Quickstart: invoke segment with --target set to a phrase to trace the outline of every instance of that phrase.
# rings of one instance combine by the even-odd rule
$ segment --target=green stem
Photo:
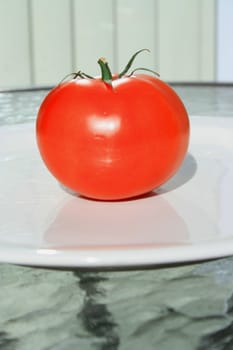
[[[153,70],[146,68],[141,67],[134,69],[129,75],[129,77],[133,75],[134,75],[134,73],[141,70],[142,71],[146,71],[152,73],[157,76],[160,77],[160,74],[156,72]]]
[[[84,78],[93,79],[95,78],[85,73],[80,71],[78,75],[76,76],[79,76],[84,79]]]
[[[98,63],[101,69],[101,79],[105,82],[109,84],[111,84],[112,80],[112,74],[110,69],[108,63],[105,58],[101,57],[100,59],[99,57]]]
[[[67,75],[61,80],[59,84],[63,83],[66,79],[73,76],[73,79],[75,79],[77,73],[73,72],[74,73],[71,73]]]
[[[78,72],[74,72],[67,75],[63,78],[59,84],[63,83],[67,78],[72,77],[72,79],[76,79],[79,78],[83,79],[86,78],[90,79],[94,79],[95,78],[83,72],[79,71]]]
[[[151,52],[147,49],[142,49],[138,51],[130,58],[130,59],[126,66],[123,70],[123,71],[119,73],[119,78],[120,78],[126,74],[128,72],[132,65],[134,61],[137,56],[138,55],[142,52],[144,51]]]
[[[130,59],[125,67],[121,72],[121,73],[113,77],[115,79],[121,78],[125,76],[131,77],[136,71],[140,70],[149,72],[154,74],[155,75],[159,76],[160,75],[156,72],[152,70],[145,68],[137,68],[127,75],[128,72],[134,62],[135,58],[142,52],[144,51],[151,52],[147,49],[142,49],[138,51],[130,58]],[[113,78],[112,74],[107,61],[105,58],[101,57],[98,61],[101,71],[101,77],[102,81],[112,86],[112,82]],[[75,72],[68,75],[59,83],[61,83],[69,77],[72,77],[72,79],[78,79],[76,78],[83,79],[87,79],[85,78],[91,79],[95,79],[95,78],[79,70],[78,72]]]

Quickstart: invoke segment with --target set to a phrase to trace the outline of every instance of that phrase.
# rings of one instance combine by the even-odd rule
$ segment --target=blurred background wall
[[[149,48],[151,53],[142,53],[135,63],[135,67],[145,66],[159,72],[162,79],[172,82],[198,82],[233,81],[233,0],[228,0],[0,0],[0,88],[12,88],[36,86],[50,86],[56,84],[67,74],[80,69],[89,74],[99,74],[99,69],[96,62],[98,57],[103,56],[107,57],[110,65],[115,72],[121,69],[133,53],[142,48]]]

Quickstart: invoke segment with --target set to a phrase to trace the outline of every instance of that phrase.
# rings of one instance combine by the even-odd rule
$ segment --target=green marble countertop
[[[233,350],[233,257],[184,265],[158,267],[149,269],[90,271],[86,270],[58,270],[24,267],[5,264],[0,265],[0,349],[9,350],[69,350],[78,349],[87,350],[91,349],[126,350],[136,349],[183,350]],[[209,86],[176,86],[175,88],[186,105],[190,115],[209,116],[226,116],[233,117],[233,87]],[[22,123],[35,118],[38,107],[47,91],[43,90],[7,92],[0,93],[0,125],[8,123]]]

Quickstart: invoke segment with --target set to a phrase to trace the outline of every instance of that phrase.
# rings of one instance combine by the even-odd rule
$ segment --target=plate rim
[[[106,255],[106,249],[101,249],[95,250],[89,249],[81,250],[77,249],[70,251],[44,248],[34,249],[21,249],[19,253],[16,249],[4,249],[0,248],[0,262],[5,263],[43,267],[51,267],[90,268],[113,267],[132,267],[160,265],[183,263],[188,263],[227,257],[233,255],[233,237],[222,240],[217,240],[213,242],[198,243],[193,245],[189,244],[181,246],[180,245],[160,248],[120,249],[109,250]]]

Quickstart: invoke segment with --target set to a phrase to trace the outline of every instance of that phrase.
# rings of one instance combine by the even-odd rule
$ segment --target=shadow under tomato
[[[160,187],[158,189],[154,190],[154,193],[158,195],[169,192],[175,189],[180,187],[192,179],[197,171],[197,164],[196,160],[192,154],[188,153],[183,162],[183,163],[179,169],[176,174]]]

